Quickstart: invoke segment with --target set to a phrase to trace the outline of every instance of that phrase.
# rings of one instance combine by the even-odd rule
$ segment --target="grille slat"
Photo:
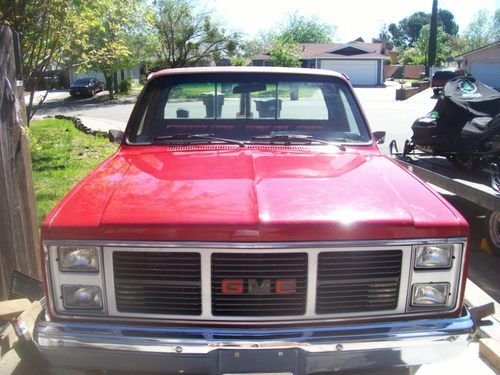
[[[326,314],[380,310],[394,310],[397,306],[401,273],[402,250],[383,250],[377,251],[323,252],[319,254],[318,265],[318,282],[316,308],[317,314]]]
[[[119,312],[159,314],[192,315],[201,315],[201,257],[199,253],[150,252],[114,251],[113,258],[116,305]]]
[[[212,313],[216,316],[268,316],[291,315],[304,315],[306,306],[307,274],[307,253],[246,253],[242,254],[226,253],[213,253],[212,258]],[[232,280],[230,279],[243,280],[243,293],[227,294],[222,291],[223,280]],[[292,280],[297,284],[294,293],[278,294],[276,287],[276,281],[285,279]]]

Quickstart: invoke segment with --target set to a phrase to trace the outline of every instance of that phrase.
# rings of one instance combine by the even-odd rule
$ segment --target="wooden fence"
[[[32,175],[31,158],[26,127],[26,117],[18,39],[7,26],[0,26],[0,300],[8,299],[9,294],[12,270],[17,270],[40,279],[39,233],[38,232]]]

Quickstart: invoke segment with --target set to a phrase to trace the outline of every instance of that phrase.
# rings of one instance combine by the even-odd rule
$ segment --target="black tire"
[[[495,255],[500,256],[500,211],[492,211],[487,215],[486,222],[486,237],[491,250]]]

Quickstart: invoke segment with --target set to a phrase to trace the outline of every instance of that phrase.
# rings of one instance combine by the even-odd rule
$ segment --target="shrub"
[[[132,88],[132,84],[130,79],[125,79],[120,81],[119,88],[120,93],[127,94],[129,94],[130,93]]]

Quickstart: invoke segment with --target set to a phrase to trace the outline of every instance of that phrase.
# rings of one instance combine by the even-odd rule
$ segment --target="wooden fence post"
[[[20,68],[18,40],[7,26],[0,25],[0,300],[8,299],[10,287],[12,270],[17,270],[36,278],[40,278],[39,232],[37,226],[36,210],[32,177],[31,157],[26,127],[26,115]]]

